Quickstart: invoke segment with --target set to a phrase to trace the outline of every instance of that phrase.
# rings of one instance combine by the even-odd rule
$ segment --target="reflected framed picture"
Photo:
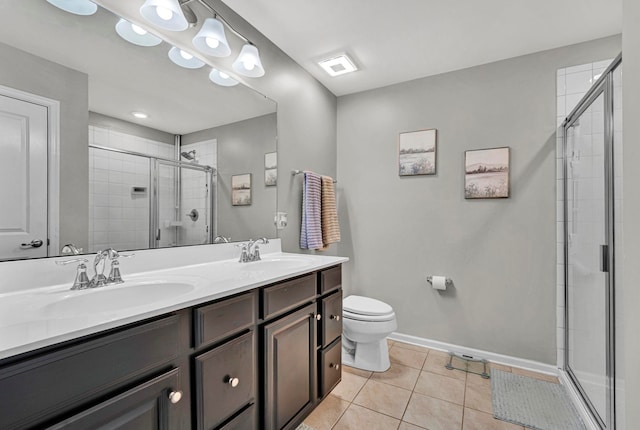
[[[277,186],[277,152],[265,153],[265,186]]]
[[[509,198],[509,190],[510,148],[508,147],[486,149],[465,151],[465,199],[482,199],[505,198]]]
[[[232,206],[242,206],[251,205],[251,187],[252,175],[249,173],[246,174],[234,175],[231,176],[232,197]]]
[[[436,174],[436,141],[437,133],[436,128],[416,131],[399,133],[399,176],[428,175],[432,175]]]

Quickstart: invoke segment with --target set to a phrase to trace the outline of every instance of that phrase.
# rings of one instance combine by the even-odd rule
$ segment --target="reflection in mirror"
[[[168,56],[171,46],[166,43],[144,47],[127,42],[115,32],[119,18],[101,7],[91,16],[71,15],[41,0],[0,3],[0,112],[0,152],[0,197],[4,209],[0,213],[0,259],[29,258],[60,255],[61,249],[85,253],[108,247],[123,250],[186,245],[245,240],[254,237],[275,237],[276,188],[264,169],[274,170],[266,164],[265,154],[276,152],[276,103],[245,86],[221,87],[208,80],[212,68],[188,69],[176,66]],[[232,206],[231,175],[252,173],[252,205]]]

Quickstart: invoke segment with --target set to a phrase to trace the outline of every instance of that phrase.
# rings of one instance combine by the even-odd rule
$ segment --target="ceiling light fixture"
[[[231,51],[226,38],[224,27],[221,21],[215,18],[207,18],[202,27],[192,41],[194,46],[200,51],[208,55],[219,57],[225,57],[230,55]]]
[[[319,62],[318,64],[332,77],[356,71],[358,70],[352,60],[345,54],[341,54],[341,55],[325,60]]]
[[[232,66],[235,71],[240,74],[249,77],[260,77],[264,75],[265,71],[261,62],[258,49],[252,43],[246,43],[243,47],[238,57],[235,61]]]
[[[186,19],[178,0],[146,0],[144,4],[140,7],[140,12],[143,17],[153,24],[161,28],[171,31],[183,31],[189,27],[189,23]]]
[[[97,10],[98,6],[89,0],[47,0],[47,2],[67,12],[72,13],[78,15],[90,15],[94,14]]]
[[[197,69],[203,67],[205,63],[201,60],[190,53],[181,49],[176,47],[173,47],[169,50],[168,55],[172,62],[179,66],[190,69]]]
[[[222,86],[227,87],[236,86],[239,82],[231,77],[227,74],[217,69],[213,68],[209,75],[209,79],[216,84]]]
[[[145,47],[156,46],[162,42],[163,40],[149,33],[143,28],[124,19],[121,17],[115,27],[117,34],[127,41],[136,45]]]
[[[142,112],[139,112],[135,111],[137,112],[132,112],[132,115],[137,118],[141,119],[145,119],[149,117],[148,116],[147,114]]]

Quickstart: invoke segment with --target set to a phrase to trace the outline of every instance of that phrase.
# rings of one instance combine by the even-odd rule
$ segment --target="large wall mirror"
[[[108,247],[123,250],[200,244],[277,236],[273,221],[277,203],[276,103],[242,84],[229,87],[218,86],[209,80],[210,67],[189,69],[176,66],[167,55],[172,46],[164,42],[146,47],[131,44],[115,33],[119,18],[101,7],[91,16],[78,16],[57,9],[44,0],[25,0],[0,3],[0,200],[0,260],[54,256],[74,251],[63,245],[72,244],[86,254]]]

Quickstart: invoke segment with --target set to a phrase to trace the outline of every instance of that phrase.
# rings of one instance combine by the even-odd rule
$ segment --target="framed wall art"
[[[436,172],[436,129],[429,129],[400,133],[399,138],[399,158],[399,176],[426,175],[434,175]]]
[[[231,179],[232,195],[232,206],[240,206],[251,205],[251,173],[246,173],[248,174],[232,175]]]
[[[277,152],[265,153],[265,186],[277,186]]]
[[[509,197],[509,179],[510,147],[502,147],[500,148],[495,148],[465,151],[465,199],[505,198]]]

